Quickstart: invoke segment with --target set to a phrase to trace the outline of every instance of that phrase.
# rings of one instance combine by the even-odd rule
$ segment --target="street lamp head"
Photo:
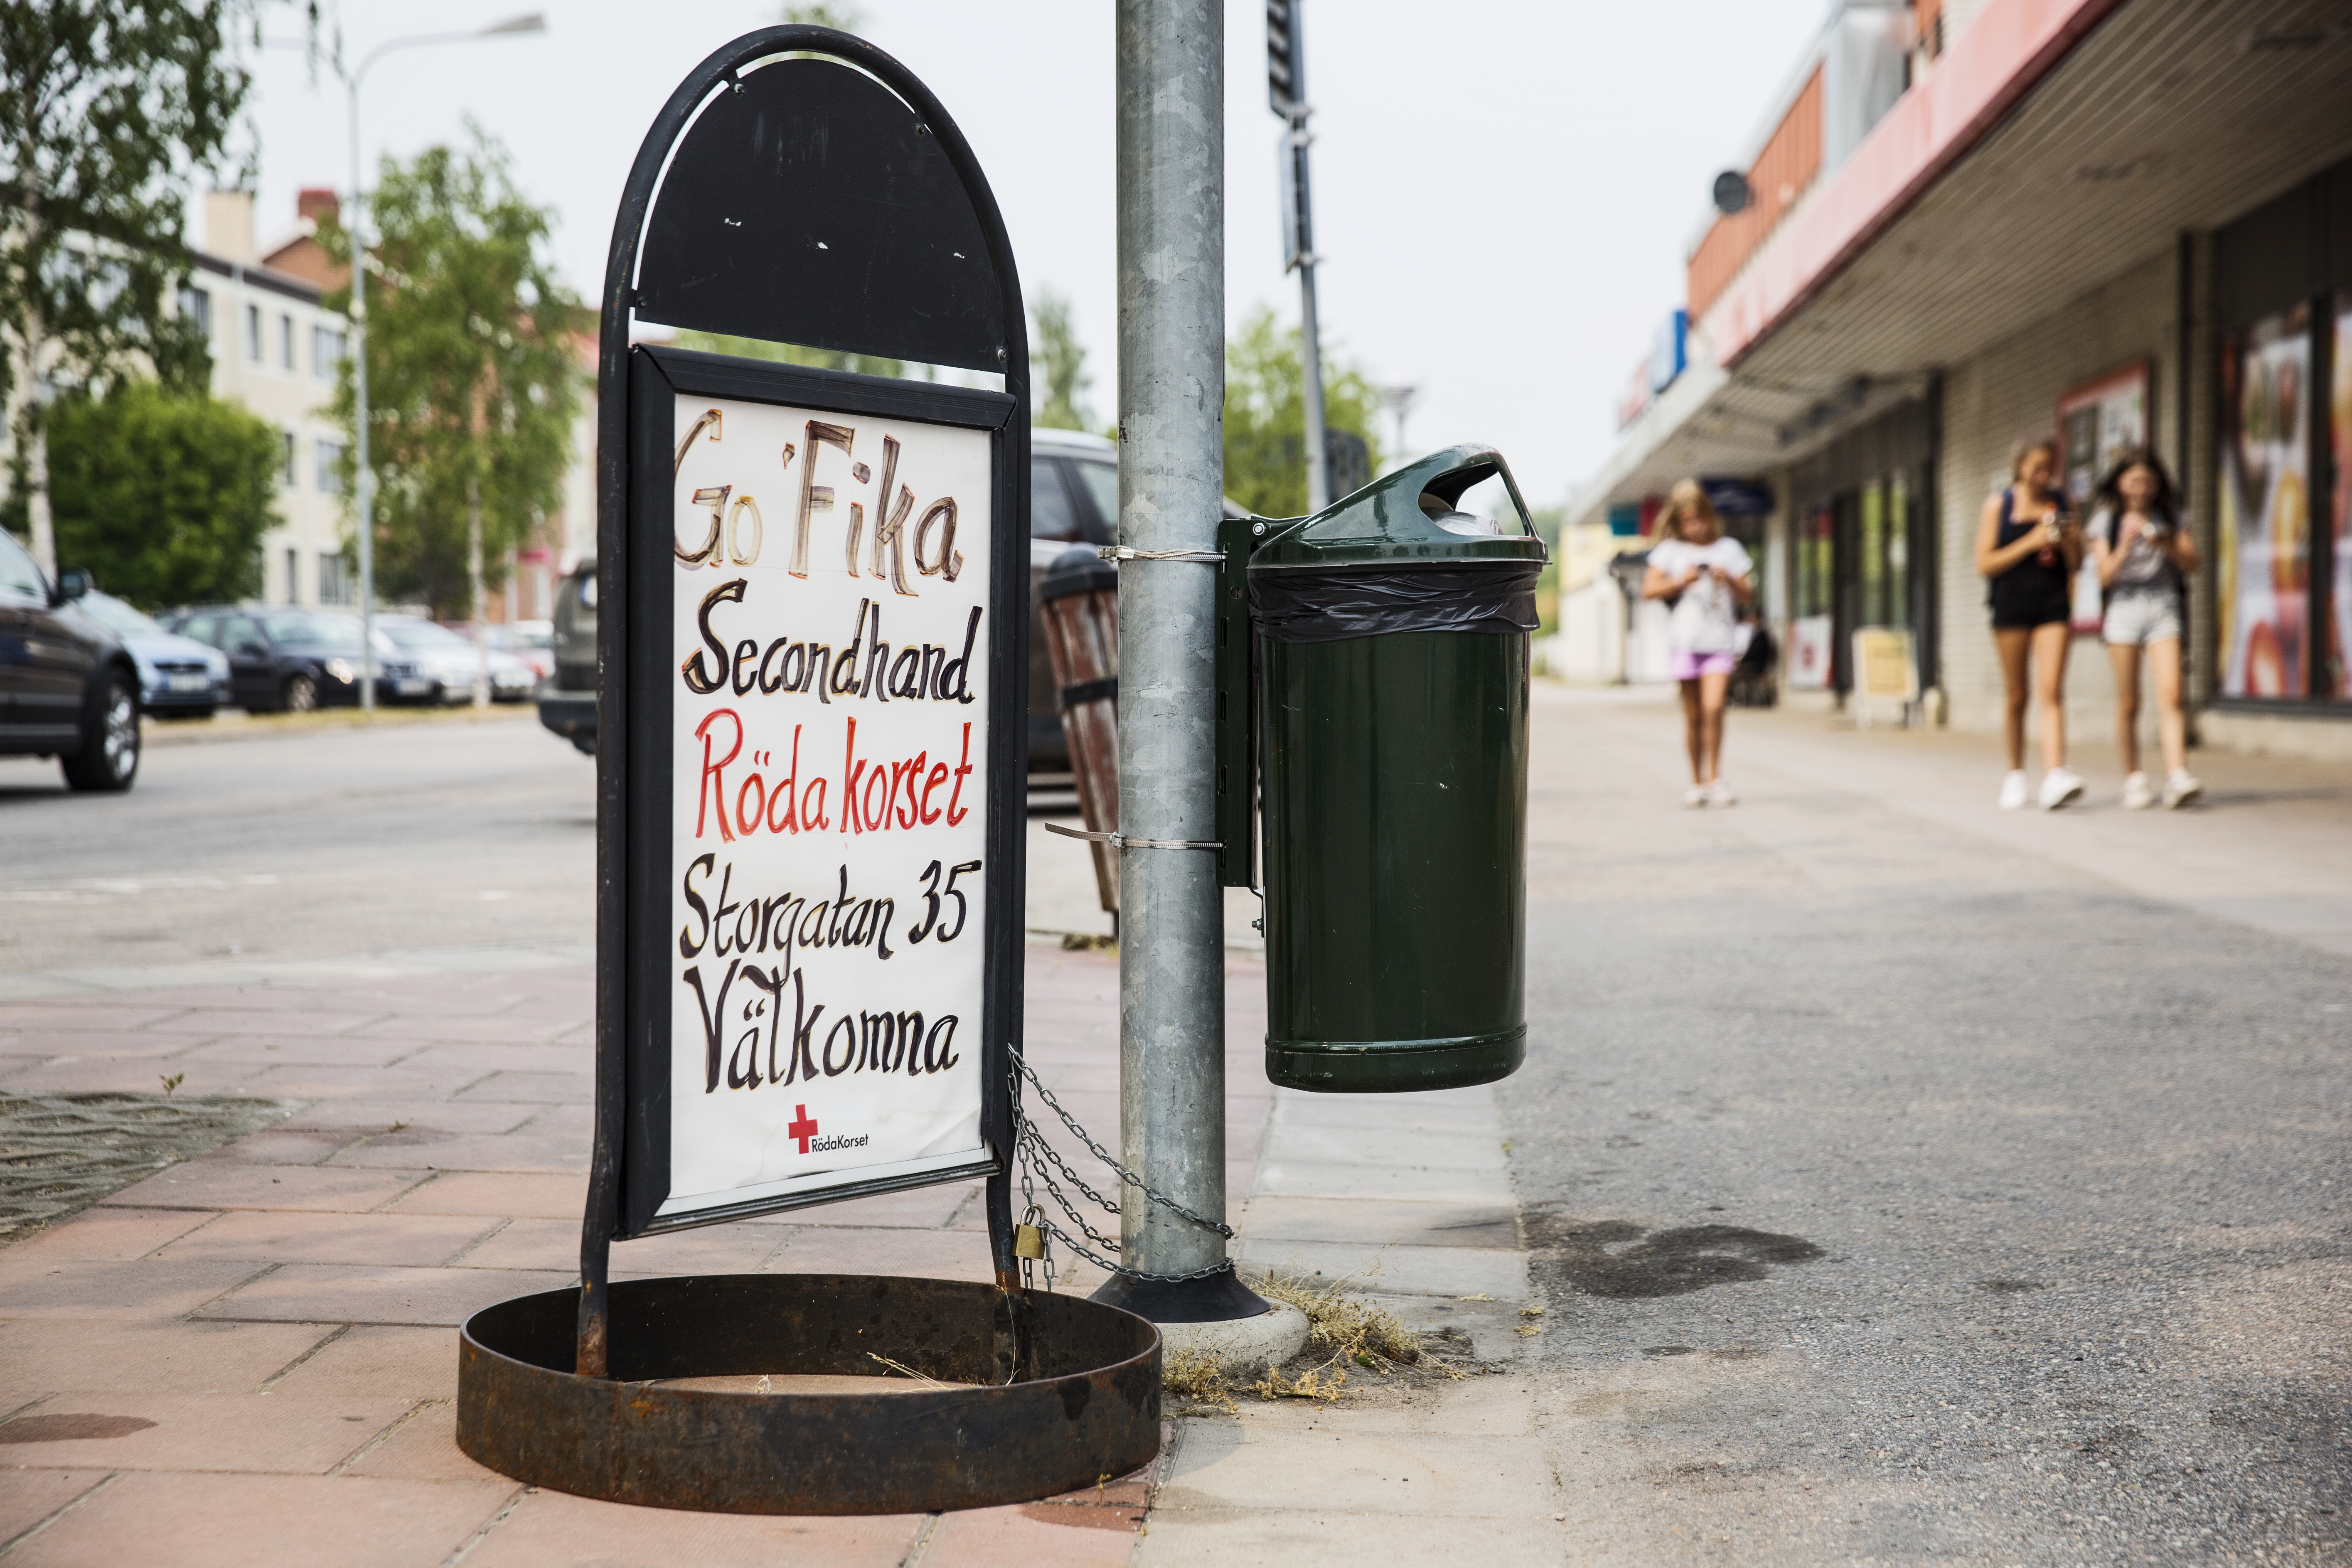
[[[512,17],[482,29],[478,36],[486,37],[503,35],[543,34],[547,29],[544,16],[541,13],[530,13]]]

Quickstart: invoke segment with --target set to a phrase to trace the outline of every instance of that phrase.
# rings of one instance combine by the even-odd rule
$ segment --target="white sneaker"
[[[1685,808],[1703,808],[1708,804],[1709,795],[1706,786],[1695,784],[1683,792],[1682,804]]]
[[[2138,810],[2147,808],[2155,804],[2158,797],[2144,772],[2135,772],[2127,775],[2124,783],[2121,803],[2126,809]]]
[[[2022,770],[2013,770],[2005,774],[2000,792],[1998,804],[2000,808],[2006,810],[2020,810],[2028,805],[2031,794],[2031,788],[2028,776]]]
[[[2046,811],[2056,810],[2080,798],[2084,791],[2084,780],[2070,769],[2062,766],[2049,770],[2039,789],[2038,801],[2040,807]]]
[[[1737,796],[1719,777],[1711,783],[1707,790],[1709,804],[1718,807],[1728,807],[1737,804]]]
[[[2185,769],[2175,769],[2169,775],[2162,795],[2163,805],[2168,808],[2179,808],[2195,804],[2201,798],[2202,784]]]

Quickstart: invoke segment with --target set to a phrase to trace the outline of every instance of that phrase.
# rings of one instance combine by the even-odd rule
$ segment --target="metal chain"
[[[1017,1051],[1013,1053],[1011,1082],[1015,1147],[1025,1208],[1022,1224],[1034,1222],[1043,1234],[1057,1239],[1075,1255],[1111,1273],[1139,1279],[1173,1283],[1212,1277],[1230,1269],[1230,1261],[1180,1274],[1152,1273],[1103,1257],[1054,1221],[1035,1197],[1034,1178],[1042,1173],[1051,1200],[1087,1239],[1109,1252],[1119,1252],[1121,1243],[1099,1232],[1087,1220],[1054,1176],[1055,1170],[1090,1201],[1107,1213],[1120,1214],[1120,1205],[1095,1190],[1074,1170],[1025,1115],[1021,1084],[1024,1078],[1074,1136],[1095,1156],[1145,1195],[1147,1200],[1229,1240],[1236,1235],[1231,1226],[1202,1215],[1150,1186],[1105,1151],[1045,1087],[1034,1069]],[[1048,1291],[1052,1289],[1055,1271],[1048,1245],[1045,1260]],[[1024,1288],[1034,1288],[1031,1259],[1023,1261]]]
[[[1015,1051],[1011,1057],[1019,1075],[1026,1078],[1043,1100],[1097,1160],[1113,1170],[1123,1181],[1142,1192],[1149,1201],[1169,1209],[1197,1226],[1217,1232],[1223,1239],[1233,1239],[1236,1234],[1231,1226],[1193,1211],[1155,1189],[1104,1150],[1044,1086],[1024,1057]],[[1120,1212],[1118,1205],[1097,1196],[1096,1201],[1113,1213]],[[1019,1084],[1014,1082],[1016,1117],[1020,1116]]]

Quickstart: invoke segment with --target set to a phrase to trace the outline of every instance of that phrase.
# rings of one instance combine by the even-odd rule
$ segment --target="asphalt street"
[[[1534,1274],[1552,1310],[1533,1345],[1555,1462],[1595,1555],[1637,1561],[2115,1563],[2336,1559],[2352,1538],[2352,1433],[2347,1433],[2347,1103],[2352,965],[2343,956],[2120,888],[2010,844],[2000,835],[2088,833],[2099,817],[1954,826],[1921,816],[1906,793],[1836,784],[1819,753],[1900,743],[1828,732],[1821,721],[1732,715],[1727,773],[1745,792],[1732,811],[1676,810],[1675,718],[1661,705],[1539,703],[1530,890],[1531,1060],[1501,1100]],[[2158,847],[2198,825],[2156,812],[2105,819]]]
[[[2114,1563],[2336,1559],[2352,1547],[2352,1435],[2347,1435],[2347,1126],[2352,988],[2338,870],[2352,841],[2352,784],[2305,767],[2214,760],[2210,814],[1996,815],[1969,738],[1858,737],[1800,717],[1734,714],[1728,760],[1744,800],[1732,811],[1678,810],[1674,715],[1662,705],[1548,691],[1538,699],[1529,875],[1531,1060],[1499,1097],[1534,1277],[1549,1310],[1525,1349],[1548,1451],[1586,1552],[1611,1561]],[[520,714],[153,748],[130,796],[71,796],[47,764],[0,762],[0,973],[591,941],[593,766]]]
[[[493,944],[593,942],[593,763],[540,728],[529,708],[465,715],[195,743],[184,732],[148,748],[135,788],[124,795],[76,795],[64,790],[55,763],[0,758],[0,973],[147,966],[236,958],[290,959]]]

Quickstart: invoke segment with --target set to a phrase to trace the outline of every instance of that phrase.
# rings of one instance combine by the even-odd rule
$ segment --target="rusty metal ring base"
[[[1078,1298],[926,1279],[785,1274],[682,1277],[614,1282],[610,1288],[610,1380],[576,1374],[577,1289],[511,1299],[475,1313],[461,1329],[457,1440],[463,1452],[492,1469],[531,1485],[622,1503],[719,1512],[847,1515],[937,1511],[1033,1500],[1136,1471],[1159,1452],[1161,1343],[1157,1329],[1134,1314]],[[876,1355],[940,1383],[878,1393],[733,1393],[667,1386],[666,1381],[725,1375],[886,1374]],[[1023,1362],[1016,1381],[998,1386],[1002,1367],[1016,1344]]]

